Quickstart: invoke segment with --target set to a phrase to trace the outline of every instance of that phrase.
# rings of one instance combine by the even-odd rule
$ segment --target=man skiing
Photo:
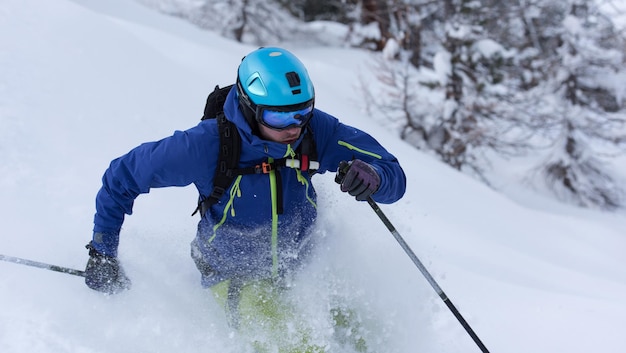
[[[131,215],[134,198],[154,188],[194,184],[200,195],[199,212],[201,216],[191,253],[200,272],[202,286],[209,288],[223,288],[228,294],[230,307],[239,305],[231,298],[238,298],[246,284],[266,281],[275,285],[300,266],[311,250],[310,238],[316,217],[316,193],[311,183],[312,169],[319,173],[336,172],[340,163],[346,161],[341,191],[350,193],[360,201],[372,198],[379,203],[392,203],[401,198],[405,192],[406,178],[396,158],[388,152],[371,136],[360,130],[341,123],[334,117],[315,108],[314,88],[304,65],[290,52],[281,48],[267,47],[255,50],[242,59],[235,84],[224,99],[223,116],[237,130],[232,132],[240,136],[239,155],[236,171],[247,171],[221,174],[232,174],[227,187],[218,188],[216,179],[223,167],[219,156],[227,146],[222,142],[224,133],[218,120],[208,117],[196,126],[155,142],[144,143],[111,162],[102,179],[103,184],[97,195],[93,237],[88,246],[90,258],[86,267],[86,284],[92,289],[111,294],[130,288],[130,282],[117,259],[119,236],[125,214]],[[304,145],[312,145],[313,152],[305,150]]]

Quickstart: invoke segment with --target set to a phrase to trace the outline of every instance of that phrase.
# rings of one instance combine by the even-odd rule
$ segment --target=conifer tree
[[[626,78],[625,57],[619,49],[622,45],[611,21],[599,12],[593,1],[576,0],[568,2],[568,10],[562,18],[560,30],[557,34],[559,43],[554,56],[544,62],[549,64],[546,79],[528,92],[535,97],[541,97],[536,103],[553,107],[552,113],[539,115],[543,119],[535,124],[551,142],[549,156],[538,169],[551,189],[560,199],[572,201],[583,206],[595,206],[605,209],[614,209],[622,204],[623,189],[606,162],[608,157],[624,151],[623,147],[626,143],[626,107],[624,103],[624,84]]]

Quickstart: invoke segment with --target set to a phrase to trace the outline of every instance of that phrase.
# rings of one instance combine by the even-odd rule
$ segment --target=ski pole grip
[[[339,164],[336,176],[335,177],[335,181],[337,184],[341,184],[350,166],[350,163],[346,161],[341,161]]]

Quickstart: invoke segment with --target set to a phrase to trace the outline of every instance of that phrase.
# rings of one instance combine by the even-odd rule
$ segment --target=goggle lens
[[[277,111],[269,109],[263,109],[261,115],[262,124],[274,129],[284,129],[291,126],[296,126],[300,127],[305,125],[308,122],[312,115],[313,106],[309,106],[296,111]]]

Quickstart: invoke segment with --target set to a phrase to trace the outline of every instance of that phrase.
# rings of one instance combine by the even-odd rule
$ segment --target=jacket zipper
[[[269,174],[271,194],[272,223],[271,240],[272,269],[272,276],[277,279],[278,275],[278,200],[276,171],[272,169]],[[274,158],[268,158],[268,163],[274,162]]]

